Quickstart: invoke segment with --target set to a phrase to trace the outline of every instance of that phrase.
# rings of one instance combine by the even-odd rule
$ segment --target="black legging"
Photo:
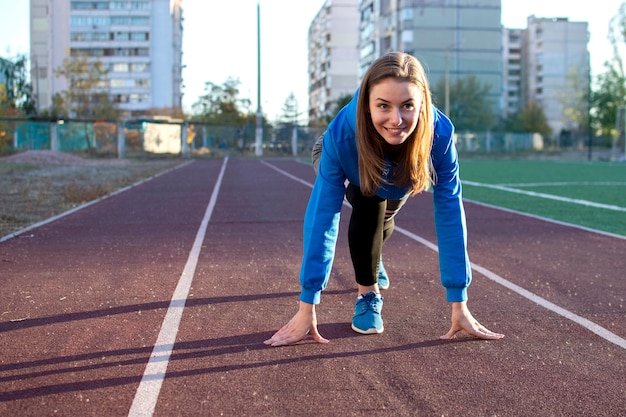
[[[360,191],[359,187],[349,183],[346,192],[346,197],[352,206],[352,212],[349,225],[348,234],[349,247],[357,283],[364,286],[374,285],[378,281],[379,263],[384,242],[391,236],[394,228],[394,217],[406,200],[386,200],[376,196],[370,197],[364,196]]]

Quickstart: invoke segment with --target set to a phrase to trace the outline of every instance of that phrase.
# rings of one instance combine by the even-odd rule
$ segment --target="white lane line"
[[[482,183],[471,181],[462,181],[462,185],[467,185],[492,189],[542,198],[592,207],[623,212],[626,212],[626,207],[622,207],[613,205],[603,204],[585,200],[562,197],[550,194],[541,193],[523,190],[500,185]]]
[[[186,264],[173,295],[162,325],[161,329],[135,396],[128,415],[130,417],[147,417],[153,415],[162,384],[166,374],[166,370],[173,350],[182,314],[190,289],[208,224],[215,206],[228,160],[227,156],[223,162],[219,175],[203,219],[199,228]]]
[[[471,265],[472,269],[489,279],[507,288],[525,298],[578,324],[608,341],[615,344],[621,348],[626,349],[626,339],[622,338],[606,329],[583,317],[575,314],[523,288],[507,280],[485,268],[472,262]],[[423,244],[436,252],[439,252],[436,245],[400,227],[396,226],[395,230],[406,236]]]
[[[503,286],[523,297],[559,315],[576,323],[606,340],[626,350],[626,340],[591,321],[575,314],[507,280],[485,268],[471,262],[471,268],[494,282]],[[395,230],[438,253],[438,246],[435,244],[411,232],[396,225]],[[312,184],[298,178],[268,163],[263,163],[286,176],[312,188]]]
[[[313,184],[293,175],[263,160],[260,160],[261,163],[266,166],[272,169],[293,180],[311,188],[313,188]]]

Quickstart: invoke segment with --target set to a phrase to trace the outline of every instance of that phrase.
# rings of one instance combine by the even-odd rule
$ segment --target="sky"
[[[193,104],[203,92],[206,82],[222,85],[229,77],[240,81],[240,98],[250,98],[252,103],[251,112],[257,111],[257,5],[260,9],[261,45],[261,105],[264,115],[272,121],[280,116],[282,108],[289,94],[294,93],[298,101],[300,111],[306,111],[308,103],[307,36],[310,24],[326,0],[229,0],[225,1],[205,0],[182,0],[184,21],[183,28],[183,56],[184,110],[191,111]],[[603,63],[612,57],[612,51],[607,38],[609,20],[616,15],[623,0],[595,0],[591,6],[588,2],[565,0],[502,0],[502,24],[509,28],[526,28],[527,17],[531,15],[538,17],[567,17],[571,21],[585,21],[589,23],[590,39],[589,45],[593,77],[604,71]],[[11,57],[29,52],[29,0],[0,0],[0,57]]]

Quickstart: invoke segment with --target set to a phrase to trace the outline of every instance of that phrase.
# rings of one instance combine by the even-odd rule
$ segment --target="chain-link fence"
[[[456,133],[455,143],[458,151],[465,156],[487,156],[495,158],[516,156],[521,157],[555,157],[617,161],[624,159],[624,145],[617,138],[599,137],[573,139],[569,137],[555,137],[545,138],[537,133],[486,132],[470,133]]]
[[[48,150],[77,153],[92,157],[143,157],[163,155],[176,155],[190,157],[256,154],[257,146],[256,129],[242,126],[207,125],[188,122],[173,122],[161,120],[144,120],[120,122],[117,123],[73,120],[41,121],[11,118],[0,119],[0,150],[4,153],[8,153],[32,150]],[[280,126],[264,125],[260,147],[264,155],[286,155],[308,157],[315,140],[325,129],[291,125]]]
[[[119,158],[160,156],[169,155],[188,157],[218,157],[226,155],[239,155],[248,156],[257,155],[256,126],[210,125],[161,119],[128,121],[116,123],[78,120],[46,121],[23,119],[5,118],[0,120],[0,150],[5,153],[33,150],[48,150],[77,153],[91,157],[115,157]],[[522,156],[526,157],[561,156],[610,160],[624,160],[623,139],[595,137],[588,141],[560,139],[546,139],[537,134],[491,132],[467,133],[460,132],[455,139],[457,148],[464,157],[479,156],[501,157]],[[324,127],[308,127],[289,125],[268,125],[263,125],[261,146],[262,156],[294,156],[309,158],[311,148],[317,137],[324,132]]]

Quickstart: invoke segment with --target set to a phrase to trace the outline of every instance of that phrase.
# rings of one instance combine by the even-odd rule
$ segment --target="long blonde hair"
[[[421,89],[423,100],[420,107],[420,112],[417,126],[407,139],[405,151],[400,155],[397,161],[398,165],[391,182],[395,185],[402,186],[408,185],[408,191],[410,195],[414,195],[427,189],[434,180],[434,172],[430,155],[432,146],[433,134],[433,115],[431,94],[429,84],[423,67],[416,58],[408,54],[400,52],[392,52],[384,55],[374,61],[365,74],[360,87],[357,104],[356,121],[356,139],[357,143],[360,185],[361,191],[364,195],[373,196],[383,183],[383,172],[385,165],[383,150],[383,140],[373,125],[369,111],[369,95],[371,88],[387,78],[393,78],[399,81],[412,83]]]

